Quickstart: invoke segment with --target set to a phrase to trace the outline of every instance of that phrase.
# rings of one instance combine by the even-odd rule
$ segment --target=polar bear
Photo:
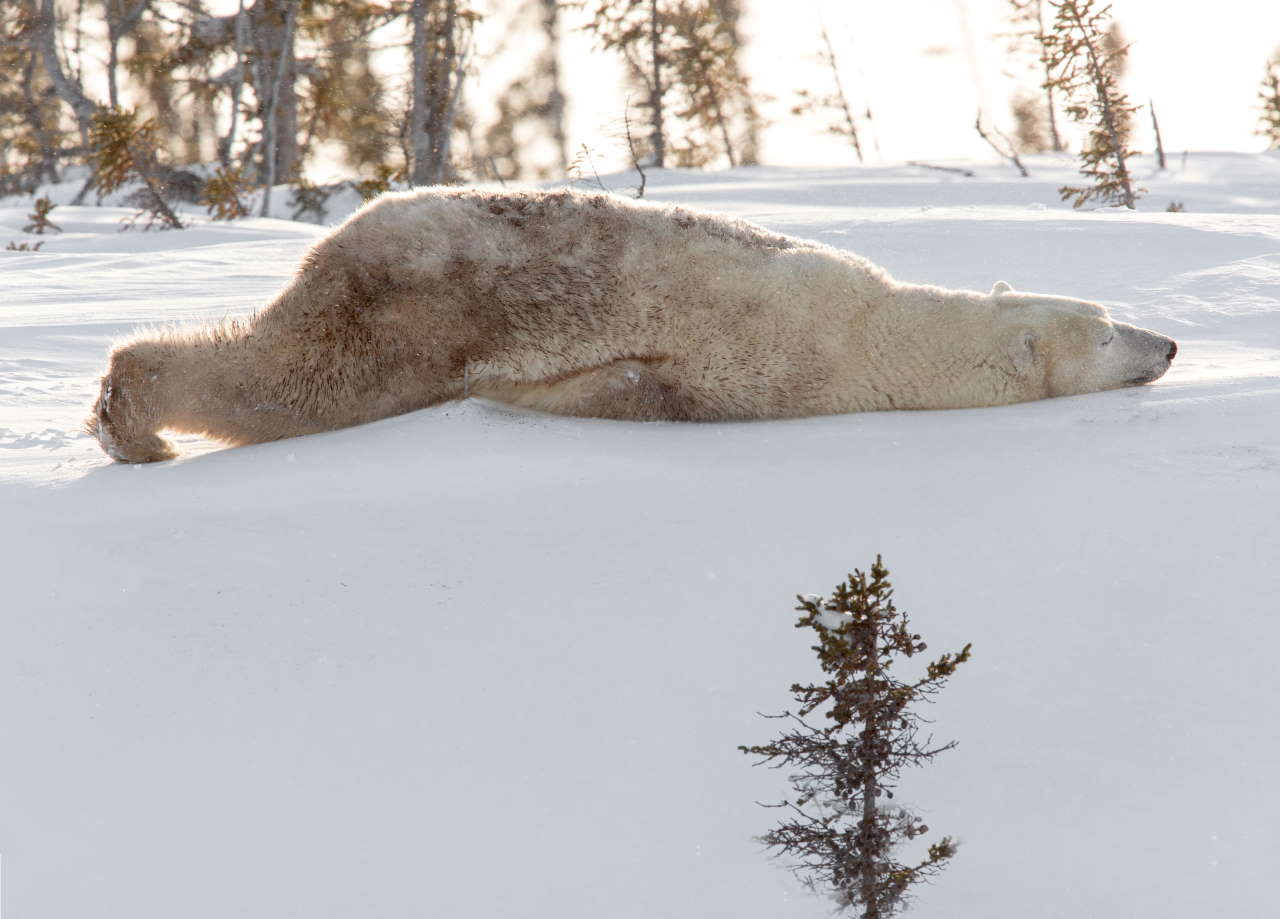
[[[560,414],[630,420],[764,419],[862,411],[993,406],[1151,382],[1166,372],[1177,348],[1173,340],[1112,320],[1101,306],[1081,300],[1018,292],[1002,282],[985,294],[902,283],[861,257],[814,242],[782,236],[742,221],[678,207],[581,192],[434,189],[382,195],[313,246],[294,277],[271,303],[247,319],[141,336],[114,349],[87,427],[111,457],[124,462],[156,462],[176,455],[162,431],[195,433],[238,446],[353,425],[472,395]]]

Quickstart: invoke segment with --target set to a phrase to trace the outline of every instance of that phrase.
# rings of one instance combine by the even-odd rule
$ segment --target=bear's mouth
[[[1124,385],[1131,386],[1145,385],[1161,378],[1168,371],[1168,366],[1160,369],[1154,369],[1146,372],[1136,377],[1126,380]]]

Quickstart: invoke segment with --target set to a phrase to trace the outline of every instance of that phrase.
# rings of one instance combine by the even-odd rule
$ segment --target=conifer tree
[[[403,180],[403,173],[399,172],[384,163],[376,168],[374,176],[353,182],[352,186],[361,196],[363,201],[369,201],[386,192],[391,190],[393,182]]]
[[[1120,23],[1113,19],[1108,24],[1102,37],[1103,61],[1115,85],[1120,86],[1128,71],[1128,51],[1130,44]],[[1128,145],[1132,135],[1133,115],[1134,109],[1117,111],[1118,134],[1122,143]]]
[[[165,199],[161,168],[157,155],[158,145],[155,122],[150,120],[139,121],[136,109],[103,109],[97,112],[92,120],[91,140],[94,183],[100,195],[109,194],[129,182],[137,180],[141,185],[136,198],[140,210],[135,219],[146,214],[149,227],[159,220],[163,228],[183,229],[184,225]]]
[[[1105,204],[1121,204],[1132,210],[1139,193],[1134,188],[1126,160],[1135,153],[1127,145],[1128,126],[1136,108],[1119,88],[1117,75],[1122,69],[1122,59],[1127,53],[1127,45],[1108,45],[1107,35],[1110,5],[1098,8],[1095,0],[1060,0],[1051,4],[1057,13],[1052,29],[1041,38],[1049,75],[1045,86],[1061,92],[1067,100],[1067,115],[1088,129],[1088,138],[1080,153],[1080,172],[1093,183],[1084,187],[1065,186],[1059,189],[1060,196],[1078,208],[1092,200]]]
[[[536,3],[512,3],[502,40],[490,54],[490,58],[513,57],[506,52],[512,48],[525,63],[505,87],[495,94],[496,116],[479,127],[479,137],[470,138],[472,156],[485,163],[485,169],[501,180],[563,178],[568,172],[568,155],[565,119],[566,103],[560,75],[560,7],[557,0],[540,0]]]
[[[1065,148],[1058,133],[1055,93],[1049,61],[1044,43],[1045,29],[1044,0],[1010,0],[1009,21],[1013,30],[1007,34],[1010,54],[1025,61],[1028,51],[1034,54],[1039,75],[1037,82],[1044,93],[1043,101],[1038,105],[1022,90],[1015,94],[1012,104],[1021,153],[1062,152]],[[1040,131],[1047,131],[1047,146]]]
[[[62,228],[56,224],[50,219],[49,214],[57,206],[48,196],[35,199],[33,213],[29,214],[28,218],[31,222],[24,226],[23,232],[41,235],[48,231],[62,232]]]
[[[663,41],[667,23],[658,0],[582,0],[577,5],[588,8],[591,19],[584,28],[595,34],[602,49],[617,51],[624,58],[629,82],[644,87],[644,97],[639,106],[646,110],[650,127],[649,150],[653,165],[662,168],[666,163],[667,137],[664,111],[665,97],[668,89],[666,53],[668,41]]]
[[[393,120],[387,87],[374,71],[371,35],[389,19],[389,10],[375,4],[353,1],[340,7],[316,8],[301,20],[302,32],[316,49],[307,62],[307,85],[300,98],[301,154],[305,158],[319,140],[336,141],[342,147],[348,162],[372,168],[385,163],[392,149],[392,136],[387,127]]]
[[[731,166],[758,163],[758,134],[762,121],[754,105],[749,81],[739,65],[738,53],[741,41],[737,27],[739,15],[736,0],[719,0],[715,2],[695,2],[685,0],[673,6],[669,13],[672,48],[670,56],[673,73],[670,83],[677,96],[674,114],[685,130],[672,146],[678,167],[705,166],[715,159],[717,146]]]
[[[29,193],[42,181],[58,181],[60,161],[71,153],[65,148],[66,135],[61,122],[61,104],[42,64],[38,43],[42,27],[39,6],[34,0],[19,0],[8,4],[0,4],[0,74],[5,75],[0,80],[0,195]]]
[[[861,919],[883,919],[901,909],[912,886],[940,872],[957,848],[949,836],[930,845],[925,856],[913,866],[898,861],[897,845],[923,836],[930,829],[908,809],[889,804],[902,769],[927,762],[956,743],[934,746],[931,737],[920,738],[924,720],[912,707],[929,701],[970,654],[970,645],[929,662],[922,677],[904,682],[891,670],[898,659],[926,651],[921,635],[911,632],[906,615],[895,607],[887,570],[878,555],[868,574],[857,570],[826,599],[813,595],[800,597],[798,628],[812,628],[819,642],[813,647],[826,678],[820,683],[794,684],[790,690],[799,709],[775,717],[788,722],[781,736],[768,744],[738,748],[771,765],[795,770],[789,779],[796,795],[776,806],[788,812],[785,820],[760,840],[792,863],[792,870],[814,888],[832,892],[845,911],[857,911]],[[816,713],[828,723],[822,727],[807,720]]]
[[[203,189],[202,202],[214,220],[227,221],[248,216],[249,210],[243,198],[246,189],[241,166],[231,168],[219,166],[213,175],[207,181]]]
[[[667,166],[669,155],[678,166],[704,166],[722,155],[733,165],[758,162],[758,136],[762,121],[754,105],[750,84],[739,63],[740,42],[738,0],[581,0],[576,4],[588,8],[591,18],[586,28],[595,34],[602,48],[622,54],[630,85],[640,90],[635,105],[645,113],[650,126],[646,156],[655,167]]]
[[[1014,147],[1017,153],[1034,154],[1047,152],[1053,149],[1053,142],[1045,107],[1041,99],[1025,91],[1018,91],[1011,100],[1010,109],[1014,124]]]
[[[306,215],[310,215],[316,223],[323,223],[327,217],[327,202],[334,190],[333,186],[324,187],[315,185],[302,176],[294,185],[291,191],[290,206],[294,208],[291,219],[300,221]]]
[[[1259,100],[1261,104],[1260,125],[1256,133],[1266,139],[1269,149],[1280,149],[1280,48],[1269,59],[1259,92]]]

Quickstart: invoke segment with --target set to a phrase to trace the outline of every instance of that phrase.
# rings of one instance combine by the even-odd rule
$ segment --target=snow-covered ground
[[[974,653],[929,714],[958,748],[903,780],[903,799],[963,846],[949,870],[917,896],[919,919],[1261,919],[1280,910],[1280,702],[1275,651],[1280,633],[1280,156],[1194,153],[1162,176],[1138,167],[1149,193],[1138,213],[1072,212],[1053,194],[1072,169],[1041,159],[1029,181],[989,164],[974,179],[905,167],[847,170],[758,169],[651,177],[647,197],[715,209],[862,253],[906,280],[988,290],[993,282],[1101,300],[1119,317],[1178,339],[1175,367],[1155,386],[994,409],[857,415],[750,424],[630,424],[543,416],[470,400],[330,434],[229,451],[188,440],[183,460],[143,468],[110,464],[79,430],[111,339],[143,324],[221,317],[266,303],[320,228],[263,218],[166,233],[116,232],[123,209],[59,207],[51,216],[64,228],[37,253],[0,252],[0,844],[3,908],[25,919],[376,917],[663,919],[822,917],[832,910],[764,856],[752,838],[772,824],[785,776],[753,766],[735,745],[767,741],[790,684],[818,673],[792,609],[796,592],[822,592],[882,552],[912,620],[937,652],[974,642]],[[0,243],[23,240],[27,202],[0,202]]]

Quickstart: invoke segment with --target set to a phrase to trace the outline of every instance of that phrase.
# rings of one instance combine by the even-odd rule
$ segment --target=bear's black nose
[[[1167,357],[1167,360],[1171,362],[1173,360],[1177,353],[1178,348],[1176,342],[1170,340],[1170,344]]]

